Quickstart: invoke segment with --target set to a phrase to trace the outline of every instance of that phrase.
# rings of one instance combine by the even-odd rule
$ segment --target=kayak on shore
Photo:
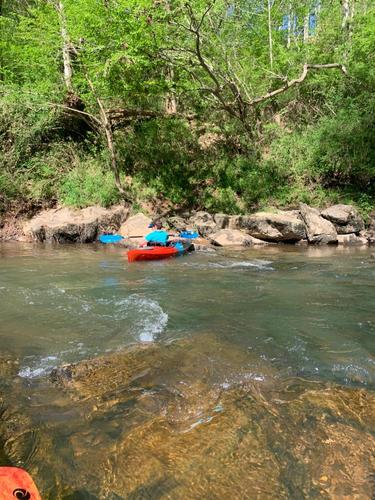
[[[149,246],[130,250],[127,252],[128,262],[143,261],[155,260],[159,260],[178,256],[194,250],[194,247],[190,241],[178,241],[180,242],[173,243],[167,246]]]

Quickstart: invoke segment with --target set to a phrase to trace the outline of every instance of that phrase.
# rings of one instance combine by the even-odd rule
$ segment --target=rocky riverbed
[[[161,345],[138,346],[117,353],[53,370],[50,376],[27,388],[15,377],[11,398],[2,393],[2,417],[0,429],[3,452],[9,462],[26,466],[38,481],[45,498],[234,498],[306,498],[372,499],[374,494],[375,446],[375,395],[367,391],[292,377],[283,379],[272,366],[210,334]],[[46,390],[55,402],[47,407],[43,396]],[[2,358],[0,368],[9,372],[13,366]]]

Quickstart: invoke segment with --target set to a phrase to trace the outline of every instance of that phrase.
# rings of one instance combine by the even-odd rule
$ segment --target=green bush
[[[112,172],[105,171],[100,163],[94,160],[82,162],[65,176],[62,181],[59,188],[59,199],[65,205],[83,208],[92,205],[100,205],[106,207],[119,201],[119,193],[115,185]]]

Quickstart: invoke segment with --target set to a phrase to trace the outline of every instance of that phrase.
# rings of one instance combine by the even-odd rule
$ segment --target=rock
[[[364,237],[368,240],[368,244],[373,245],[375,245],[375,211],[373,211],[369,214],[368,219],[367,230],[361,231],[360,236]]]
[[[196,245],[203,246],[210,246],[211,244],[210,240],[209,239],[201,238],[203,237],[199,237],[192,240],[192,241],[195,247]]]
[[[241,229],[242,225],[241,226],[243,217],[242,215],[231,215],[229,216],[228,229]]]
[[[358,233],[364,229],[364,222],[357,210],[351,205],[338,204],[330,207],[326,209],[321,212],[321,216],[326,219],[333,223],[335,227],[338,234],[343,234]]]
[[[301,240],[297,242],[296,241],[296,245],[301,246],[307,246],[309,244],[307,239],[303,239]]]
[[[209,236],[213,245],[225,247],[228,246],[241,246],[264,245],[268,243],[261,240],[253,237],[247,234],[242,231],[234,229],[223,229]]]
[[[189,221],[189,225],[197,230],[201,236],[205,237],[210,234],[216,231],[217,226],[212,215],[207,212],[199,211],[194,215],[190,217]]]
[[[214,216],[214,220],[216,224],[216,228],[219,230],[222,229],[226,229],[229,227],[230,217],[229,215],[225,214],[215,214]]]
[[[368,217],[368,229],[375,232],[375,210],[371,212]]]
[[[304,223],[296,215],[285,212],[273,213],[260,212],[250,216],[242,217],[239,222],[241,227],[246,229],[253,237],[268,241],[279,242],[295,242],[305,238],[306,236],[306,231]]]
[[[301,204],[300,212],[303,220],[304,220],[306,227],[307,236],[309,243],[316,244],[330,244],[337,243],[337,232],[334,225],[329,221],[320,216],[319,211],[304,204]]]
[[[143,240],[144,236],[151,232],[153,230],[149,226],[153,220],[141,213],[139,213],[126,220],[125,224],[122,224],[119,230],[119,234],[127,238],[131,237],[130,249],[133,245],[137,246],[136,245]]]
[[[196,244],[194,241],[194,250],[198,252],[209,253],[215,253],[215,249],[210,243],[208,244]]]
[[[169,227],[173,230],[178,231],[183,231],[187,229],[188,227],[187,221],[183,218],[178,216],[174,216],[167,219],[167,223]]]
[[[367,245],[368,241],[366,237],[362,236],[357,236],[357,235],[353,233],[351,234],[340,234],[337,236],[338,244],[345,245]]]
[[[368,229],[370,230],[365,230],[360,232],[359,236],[366,239],[368,244],[371,245],[375,245],[375,230],[374,230]]]
[[[122,206],[117,206],[107,209],[96,206],[83,209],[62,208],[43,211],[27,223],[24,227],[24,232],[26,237],[30,237],[36,241],[41,241],[61,243],[87,243],[95,241],[99,233],[116,231],[123,220],[125,220],[128,214],[128,210]]]
[[[54,370],[49,381],[17,384],[4,391],[0,383],[1,418],[0,423],[0,459],[9,457],[11,465],[27,463],[32,476],[36,477],[44,498],[172,498],[179,499],[214,498],[232,498],[235,484],[235,498],[249,498],[249,492],[255,492],[254,498],[296,498],[369,499],[373,497],[375,394],[368,388],[342,386],[329,382],[287,375],[251,350],[211,334],[200,332],[185,339],[130,347],[124,350]]]

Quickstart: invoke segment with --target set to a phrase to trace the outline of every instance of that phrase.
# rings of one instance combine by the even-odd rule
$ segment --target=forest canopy
[[[334,202],[355,202],[364,213],[373,207],[375,195],[374,128],[375,106],[375,8],[371,0],[300,0],[206,1],[154,0],[0,0],[0,211],[16,205],[44,206],[58,203],[81,207],[96,203],[106,206],[122,200],[136,205],[166,203],[236,213],[269,206],[292,207],[303,201],[319,207]]]

